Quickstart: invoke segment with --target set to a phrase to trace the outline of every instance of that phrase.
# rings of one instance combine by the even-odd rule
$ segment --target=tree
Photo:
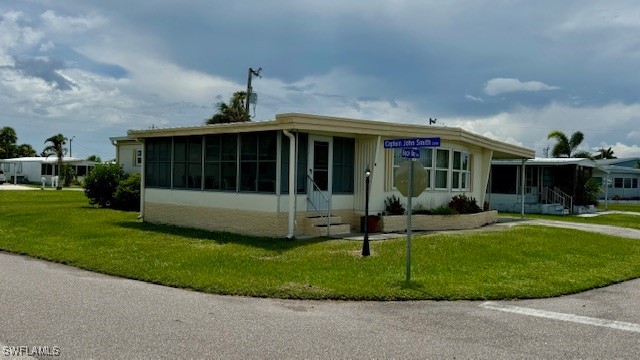
[[[585,157],[584,155],[588,155],[587,157],[592,157],[589,153],[582,151],[574,154],[574,150],[581,144],[584,138],[584,134],[579,131],[574,132],[571,136],[571,138],[567,138],[567,136],[562,132],[558,130],[552,130],[548,135],[548,140],[553,138],[557,141],[552,150],[552,155],[554,158],[563,157],[578,157],[574,155],[580,155],[580,157]]]
[[[601,148],[598,150],[598,154],[593,158],[595,159],[615,159],[618,157],[614,156],[614,152],[610,146],[608,149]]]
[[[32,157],[37,155],[37,153],[33,147],[29,144],[22,144],[18,146],[17,145],[16,156],[19,157]]]
[[[16,148],[17,136],[15,131],[12,127],[4,126],[0,131],[0,156],[5,159],[14,157],[14,155]]]
[[[238,91],[233,94],[228,104],[222,101],[217,104],[218,111],[210,118],[205,120],[205,124],[233,123],[236,122],[246,122],[251,120],[245,109],[245,102],[248,94],[244,91]]]
[[[64,146],[68,139],[60,133],[47,139],[44,144],[49,143],[51,144],[44,148],[43,153],[46,157],[53,155],[57,157],[58,176],[60,176],[60,172],[62,168],[62,164],[64,155],[66,154],[67,150]],[[60,190],[62,188],[59,184],[56,189]]]
[[[101,163],[102,161],[100,157],[100,156],[93,154],[95,155],[92,155],[88,156],[86,160],[91,161],[98,162],[96,163]]]

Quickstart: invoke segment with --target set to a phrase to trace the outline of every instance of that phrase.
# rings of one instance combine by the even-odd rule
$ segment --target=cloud
[[[637,145],[628,145],[618,142],[613,145],[607,145],[603,148],[611,147],[614,152],[614,156],[621,158],[636,157],[640,157],[640,147]]]
[[[475,97],[471,95],[467,94],[465,95],[465,99],[475,102],[482,103],[484,103],[484,101],[483,99],[479,97]]]
[[[60,70],[65,68],[64,62],[60,59],[38,58],[19,57],[14,60],[15,65],[1,67],[7,69],[13,69],[19,72],[24,76],[42,79],[47,83],[60,90],[66,91],[77,87],[77,84],[59,73]]]
[[[511,78],[495,78],[488,81],[484,87],[484,91],[487,95],[494,96],[505,93],[520,92],[533,92],[549,90],[556,90],[561,88],[556,86],[552,86],[536,81],[521,82],[520,80]]]
[[[593,105],[576,107],[566,103],[554,102],[540,109],[533,107],[518,107],[508,112],[504,112],[483,117],[455,117],[444,119],[449,126],[455,126],[499,140],[507,142],[509,138],[516,139],[525,147],[535,149],[538,156],[542,156],[542,150],[548,146],[553,146],[554,142],[546,138],[551,130],[557,129],[569,135],[576,131],[582,131],[586,137],[579,150],[594,150],[589,144],[616,144],[628,156],[640,156],[640,149],[635,145],[640,139],[632,135],[640,133],[640,104],[626,104],[614,102],[600,106]]]

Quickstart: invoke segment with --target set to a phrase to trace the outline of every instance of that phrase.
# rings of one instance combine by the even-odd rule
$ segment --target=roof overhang
[[[534,165],[543,166],[557,166],[574,165],[590,167],[598,167],[595,161],[587,158],[530,158],[525,161],[525,165],[530,166]],[[522,162],[512,160],[493,160],[491,164],[498,165],[518,165]]]
[[[336,134],[343,136],[363,137],[404,138],[429,137],[439,137],[445,141],[458,141],[493,150],[493,158],[502,159],[528,159],[536,156],[533,150],[499,141],[469,132],[460,128],[426,125],[404,124],[387,122],[334,117],[294,113],[276,115],[276,119],[270,121],[235,123],[159,129],[135,130],[129,130],[128,139],[140,139],[161,137],[253,132],[277,130],[302,131],[329,135]]]

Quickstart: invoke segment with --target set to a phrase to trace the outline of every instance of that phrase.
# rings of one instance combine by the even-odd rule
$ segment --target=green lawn
[[[382,300],[401,299],[495,299],[545,297],[577,292],[634,278],[640,277],[640,241],[591,234],[571,230],[521,226],[501,231],[458,234],[441,234],[413,237],[412,282],[405,282],[405,240],[372,241],[372,257],[360,257],[361,243],[356,241],[318,239],[291,241],[216,233],[141,223],[136,218],[136,214],[90,207],[82,192],[72,191],[0,191],[0,249],[67,264],[86,269],[155,283],[213,293],[285,298]]]
[[[616,203],[618,204],[608,204],[607,207],[608,210],[626,211],[633,212],[640,212],[640,204],[639,204],[638,204]],[[605,210],[604,208],[604,204],[600,204],[598,207],[599,210]]]

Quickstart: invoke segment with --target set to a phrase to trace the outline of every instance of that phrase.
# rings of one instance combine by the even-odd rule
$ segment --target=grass
[[[640,204],[624,203],[616,203],[614,204],[608,204],[607,207],[608,210],[626,211],[633,212],[640,212]],[[598,207],[599,210],[605,210],[603,204],[600,204]]]
[[[458,234],[439,234],[414,237],[412,252],[412,281],[405,282],[405,240],[375,241],[371,243],[372,257],[360,257],[361,243],[356,241],[318,239],[301,241],[243,236],[226,233],[216,233],[138,222],[136,214],[90,207],[81,191],[0,191],[0,249],[104,273],[160,284],[212,293],[281,298],[380,300],[436,299],[440,300],[526,298],[545,297],[573,293],[630,279],[640,277],[640,241],[604,236],[570,230],[521,226],[502,231]]]

